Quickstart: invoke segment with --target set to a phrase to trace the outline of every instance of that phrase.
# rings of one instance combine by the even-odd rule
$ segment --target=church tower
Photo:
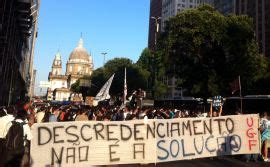
[[[54,75],[61,75],[62,71],[62,66],[61,55],[59,51],[58,51],[55,56],[52,66],[52,69],[51,74]]]

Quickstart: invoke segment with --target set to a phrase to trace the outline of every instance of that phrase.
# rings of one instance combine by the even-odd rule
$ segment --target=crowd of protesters
[[[222,108],[218,110],[212,110],[212,106],[210,112],[206,112],[199,110],[193,110],[182,108],[165,108],[145,107],[137,104],[121,105],[105,105],[103,104],[96,107],[93,107],[81,105],[40,105],[38,106],[33,103],[25,103],[25,105],[5,107],[0,108],[0,156],[0,166],[29,166],[30,157],[29,152],[29,144],[32,138],[32,135],[30,130],[32,125],[35,123],[60,122],[73,121],[125,121],[137,119],[168,119],[194,117],[217,117],[222,115]],[[263,146],[262,153],[263,160],[268,161],[268,150],[267,142],[270,138],[270,122],[267,113],[264,113],[261,117],[261,124],[260,129],[262,136],[262,142]],[[9,142],[14,134],[12,134],[11,130],[16,123],[20,124],[23,130],[23,138],[24,140],[23,145],[24,149],[19,151],[15,151],[9,146]],[[258,159],[251,156],[247,159]],[[234,114],[240,114],[239,109]]]

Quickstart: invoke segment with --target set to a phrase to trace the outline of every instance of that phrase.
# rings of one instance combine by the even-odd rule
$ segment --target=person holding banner
[[[267,140],[270,140],[270,121],[268,120],[268,116],[267,112],[264,112],[264,114],[260,121],[260,129],[262,134],[261,135],[262,148],[262,154],[264,161],[268,162],[268,151]]]

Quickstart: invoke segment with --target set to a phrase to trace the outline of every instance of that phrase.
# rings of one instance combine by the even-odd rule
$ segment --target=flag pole
[[[243,114],[243,107],[242,94],[241,84],[241,80],[240,75],[238,77],[239,83],[240,95],[239,93],[240,97],[240,108],[241,106],[240,110],[241,108],[241,114]]]
[[[126,67],[125,69],[125,73],[124,76],[125,74],[124,81],[124,87],[123,100],[124,106],[126,106],[126,102],[127,90],[126,76]]]

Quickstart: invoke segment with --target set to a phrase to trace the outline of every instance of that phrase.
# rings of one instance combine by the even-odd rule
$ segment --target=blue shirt
[[[53,114],[51,114],[49,118],[49,122],[57,122],[57,117]]]

